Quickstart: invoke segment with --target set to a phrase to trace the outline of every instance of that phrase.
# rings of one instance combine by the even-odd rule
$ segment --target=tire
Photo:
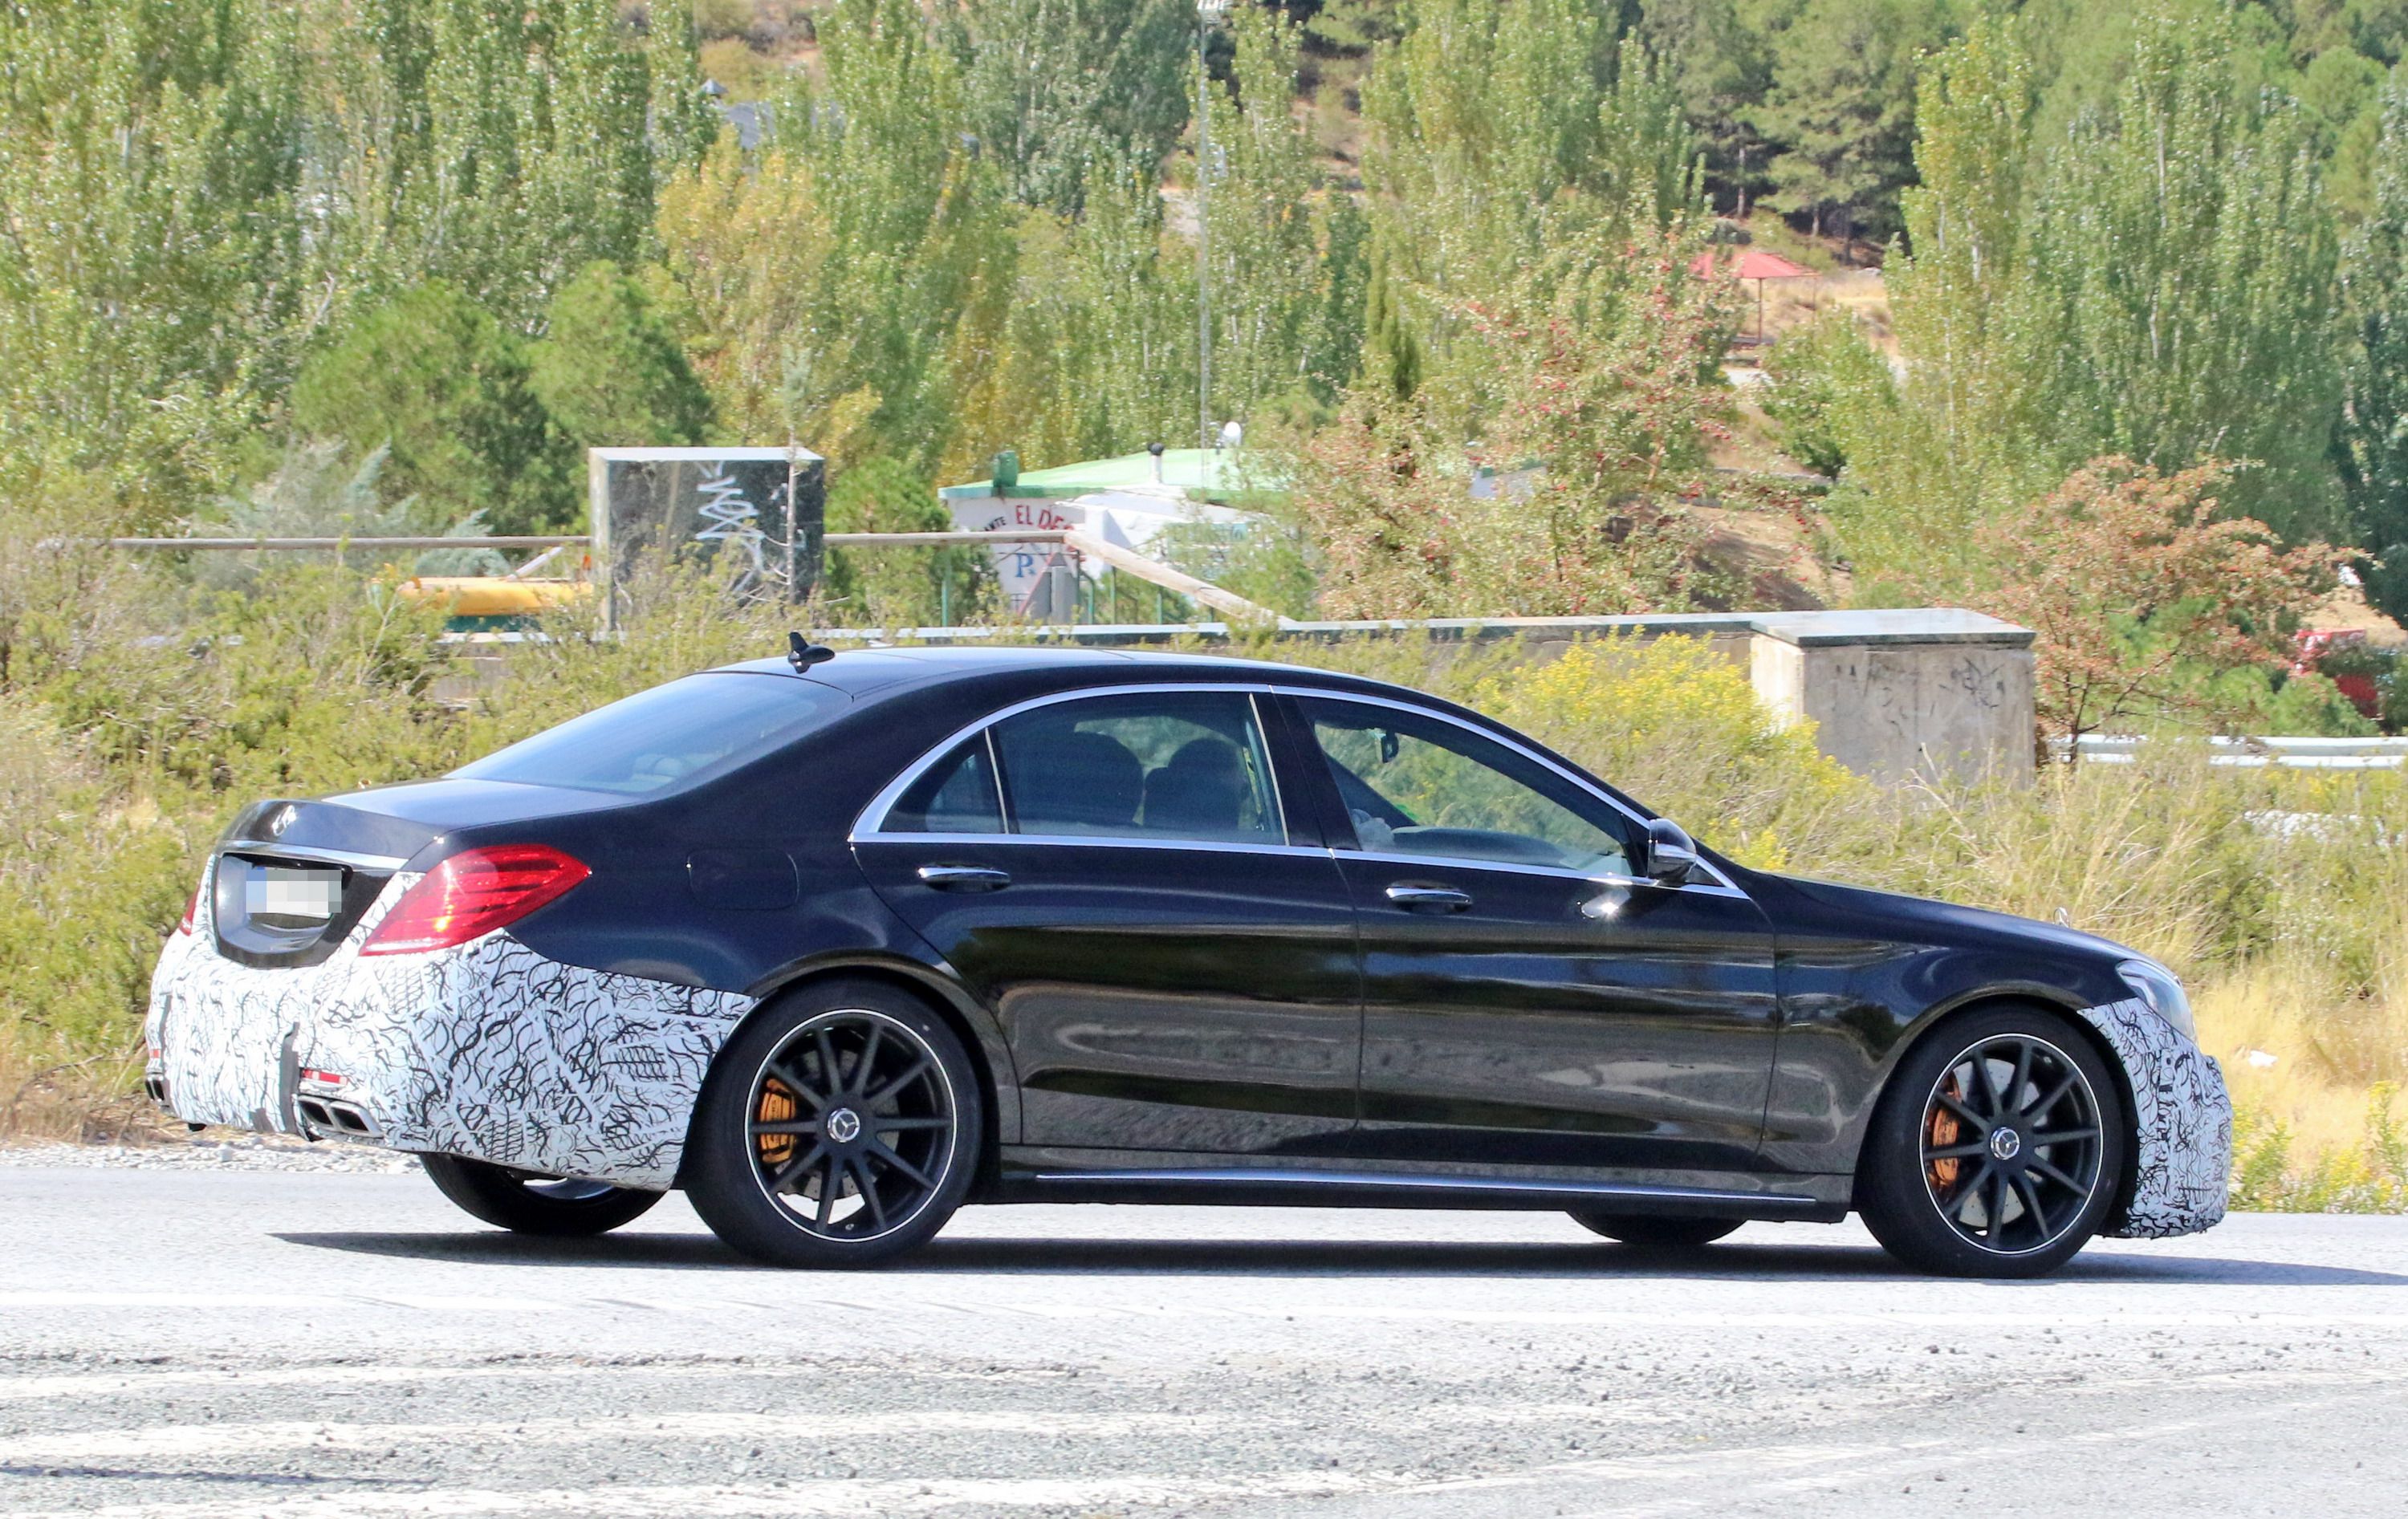
[[[1726,1237],[1740,1227],[1744,1220],[1686,1216],[1622,1214],[1586,1210],[1572,1211],[1569,1216],[1596,1234],[1641,1250],[1669,1253],[1697,1250]]]
[[[892,1260],[932,1239],[960,1205],[976,1175],[983,1100],[976,1072],[956,1036],[931,1009],[881,982],[846,981],[820,983],[753,1016],[721,1053],[704,1087],[688,1140],[683,1178],[692,1206],[724,1243],[759,1262],[788,1268],[855,1268]]]
[[[1949,1020],[1922,1038],[1895,1070],[1872,1120],[1858,1169],[1857,1205],[1866,1225],[1893,1257],[1921,1271],[1960,1277],[2031,1278],[2057,1269],[2097,1234],[2113,1209],[2131,1137],[2121,1089],[2095,1047],[2063,1017],[2039,1008],[1999,1008]]]
[[[427,1174],[447,1198],[479,1221],[513,1232],[548,1237],[593,1237],[616,1228],[645,1213],[662,1198],[662,1193],[612,1186],[601,1182],[545,1177],[465,1157],[430,1154],[419,1156]]]

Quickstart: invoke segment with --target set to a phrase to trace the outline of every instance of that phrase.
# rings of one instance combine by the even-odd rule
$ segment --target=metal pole
[[[1197,105],[1197,200],[1198,226],[1199,417],[1199,448],[1210,450],[1213,440],[1210,401],[1211,364],[1209,226],[1210,137],[1208,35],[1211,17],[1211,0],[1199,0],[1197,10],[1198,78]]]

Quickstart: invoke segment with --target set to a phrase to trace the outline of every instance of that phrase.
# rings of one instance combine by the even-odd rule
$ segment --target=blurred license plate
[[[246,907],[249,918],[273,925],[303,926],[328,923],[336,914],[340,905],[343,872],[337,868],[314,868],[269,866],[253,867],[246,882]]]

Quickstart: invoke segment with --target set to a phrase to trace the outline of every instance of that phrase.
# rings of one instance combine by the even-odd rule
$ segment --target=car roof
[[[1098,686],[1175,680],[1221,681],[1272,681],[1340,689],[1389,691],[1430,700],[1426,695],[1360,677],[1284,663],[1231,656],[1172,652],[1037,646],[978,647],[929,646],[845,650],[810,668],[803,678],[844,691],[859,699],[1004,675],[1082,672]],[[721,666],[724,670],[796,676],[786,657],[772,657]]]

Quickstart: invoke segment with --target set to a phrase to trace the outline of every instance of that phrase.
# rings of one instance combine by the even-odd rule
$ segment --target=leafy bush
[[[465,292],[445,280],[430,279],[366,315],[304,367],[292,389],[292,412],[308,436],[343,437],[363,451],[390,448],[394,486],[421,497],[437,523],[480,509],[506,534],[550,530],[575,520],[580,503],[578,461],[559,438],[533,383],[523,346]]]
[[[2234,471],[2214,461],[2172,474],[2122,458],[2100,458],[2079,468],[2027,515],[1987,525],[1977,533],[1992,584],[1972,597],[1978,606],[2038,632],[2036,704],[2044,732],[2071,738],[2182,709],[2214,712],[2217,672],[2287,665],[2291,635],[2333,580],[2338,552],[2325,543],[2284,547],[2262,523],[2246,518],[2217,520],[2217,491]]]
[[[1857,331],[1854,314],[1837,308],[1802,327],[1784,334],[1767,352],[1762,366],[1770,382],[1762,406],[1776,425],[1781,447],[1793,458],[1820,474],[1837,479],[1847,466],[1850,447],[1848,429],[1863,408],[1882,406],[1891,395],[1894,383],[1885,361]]]
[[[1754,867],[1781,870],[1792,864],[1788,841],[1812,832],[1837,809],[1864,804],[1873,788],[1816,750],[1812,724],[1782,726],[1760,703],[1744,670],[1700,639],[1665,638],[1574,645],[1555,662],[1520,666],[1480,683],[1470,704],[1539,738],[1688,827],[1700,840]]]

